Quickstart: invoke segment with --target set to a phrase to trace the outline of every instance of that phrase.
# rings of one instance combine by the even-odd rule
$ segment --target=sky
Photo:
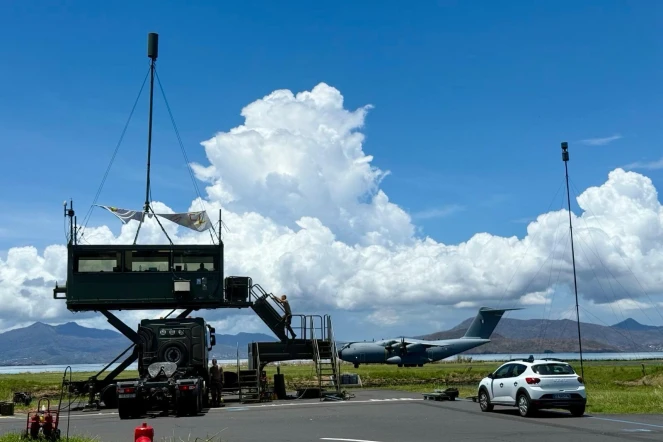
[[[429,333],[453,327],[483,307],[522,307],[507,318],[576,318],[561,142],[569,142],[570,191],[581,320],[609,326],[630,317],[647,324],[663,325],[663,213],[657,191],[662,186],[661,120],[663,56],[663,4],[655,1],[462,2],[449,0],[420,2],[280,2],[82,2],[10,1],[0,4],[0,36],[4,42],[0,85],[1,205],[0,244],[0,332],[40,321],[56,324],[73,320],[88,326],[111,328],[99,314],[67,312],[64,302],[52,299],[52,288],[66,279],[66,239],[62,203],[72,197],[87,242],[132,242],[137,225],[124,224],[92,203],[139,209],[144,205],[149,82],[138,96],[149,67],[147,33],[159,33],[158,83],[155,89],[151,189],[155,208],[169,211],[199,210],[201,206],[188,167],[189,163],[205,206],[214,222],[223,208],[226,275],[247,275],[274,294],[288,293],[294,313],[331,314],[338,340],[372,339]],[[220,333],[268,330],[251,311],[205,311]],[[168,226],[177,242],[207,242],[210,236]],[[149,223],[141,229],[139,242],[165,242],[158,226]],[[161,312],[139,311],[119,315],[131,324]],[[130,123],[114,158],[115,149],[131,114]]]

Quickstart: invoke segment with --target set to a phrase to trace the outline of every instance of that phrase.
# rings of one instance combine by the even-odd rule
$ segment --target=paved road
[[[161,417],[138,420],[120,420],[115,412],[71,414],[70,434],[85,434],[98,437],[104,442],[133,441],[133,429],[144,420],[155,428],[155,441],[192,441],[197,437],[227,442],[243,441],[368,441],[372,442],[441,441],[498,441],[527,440],[538,441],[580,440],[584,442],[628,440],[640,441],[663,440],[663,417],[659,415],[600,415],[575,418],[563,412],[542,412],[536,418],[521,418],[515,409],[502,408],[490,413],[481,413],[477,403],[461,400],[450,402],[422,401],[420,395],[408,392],[359,390],[354,399],[343,402],[321,402],[317,400],[278,401],[264,404],[228,406],[212,410],[196,417]],[[0,434],[21,429],[25,424],[25,417],[14,416],[0,419]]]

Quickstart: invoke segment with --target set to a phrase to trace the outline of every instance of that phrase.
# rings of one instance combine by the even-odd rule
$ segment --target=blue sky
[[[512,222],[544,212],[563,175],[558,142],[571,142],[571,176],[579,190],[604,181],[610,169],[633,162],[659,160],[661,127],[658,116],[663,90],[660,86],[662,35],[657,27],[663,12],[659,2],[534,2],[437,2],[405,3],[337,2],[238,3],[194,2],[185,7],[181,2],[68,2],[67,7],[38,2],[3,2],[0,12],[4,19],[0,34],[7,45],[3,55],[7,69],[1,70],[0,135],[6,161],[0,184],[7,190],[0,199],[6,210],[58,218],[62,201],[73,196],[85,212],[95,193],[147,69],[146,33],[159,32],[161,41],[158,65],[161,79],[190,158],[204,160],[199,142],[240,123],[240,108],[275,89],[306,90],[323,80],[343,92],[348,108],[374,104],[367,121],[365,151],[375,156],[374,164],[393,173],[382,184],[391,199],[413,213],[424,232],[441,241],[456,243],[484,230],[503,235],[522,235],[525,225]],[[142,99],[101,196],[107,203],[140,205],[143,199],[146,104]],[[155,188],[155,199],[164,194],[189,202],[194,194],[165,109],[157,105],[155,129],[169,150],[155,153],[155,172],[160,165],[180,168],[182,189]],[[27,243],[42,245],[62,241],[61,228],[46,229],[36,237],[29,223],[30,237],[0,239],[0,249]],[[135,187],[127,194],[112,194],[121,179],[118,164],[135,167]],[[624,137],[604,146],[584,146],[578,140],[616,136]],[[435,217],[453,204],[466,207],[462,216]],[[648,175],[658,183],[658,171]]]
[[[652,1],[463,2],[443,0],[422,2],[251,2],[178,1],[106,2],[71,1],[60,7],[46,1],[4,2],[0,5],[0,37],[5,42],[0,80],[0,141],[3,151],[0,201],[8,218],[0,225],[0,251],[16,246],[64,243],[61,201],[73,197],[82,218],[91,203],[147,69],[146,42],[148,31],[160,33],[159,73],[190,160],[207,163],[200,142],[242,123],[241,108],[276,89],[308,90],[322,81],[342,91],[347,109],[373,104],[366,120],[364,152],[374,156],[373,165],[392,172],[381,185],[391,200],[411,213],[422,233],[445,243],[460,243],[479,231],[523,237],[527,220],[545,211],[564,177],[559,142],[570,142],[572,180],[579,190],[604,183],[613,168],[636,162],[649,163],[661,159],[660,141],[663,130],[660,119],[663,34],[660,30],[663,3]],[[143,204],[147,102],[144,93],[98,203],[138,208]],[[161,97],[157,92],[153,195],[184,211],[195,195]],[[648,168],[645,172],[659,187],[662,171]],[[96,211],[91,223],[110,223]]]

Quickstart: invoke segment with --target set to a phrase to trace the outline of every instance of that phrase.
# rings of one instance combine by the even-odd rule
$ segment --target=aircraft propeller
[[[407,354],[407,345],[405,341],[404,337],[401,337],[401,341],[400,345],[401,349],[401,354]]]
[[[394,349],[394,345],[398,344],[399,352],[400,356],[401,355],[407,354],[407,344],[404,337],[401,337],[401,341],[400,342],[396,341],[392,341],[384,347],[391,353]]]

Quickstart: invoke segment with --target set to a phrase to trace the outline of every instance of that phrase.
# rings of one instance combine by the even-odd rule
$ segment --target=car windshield
[[[570,375],[575,374],[574,370],[570,365],[561,363],[546,363],[544,364],[538,364],[533,366],[532,369],[535,373],[542,375]]]

